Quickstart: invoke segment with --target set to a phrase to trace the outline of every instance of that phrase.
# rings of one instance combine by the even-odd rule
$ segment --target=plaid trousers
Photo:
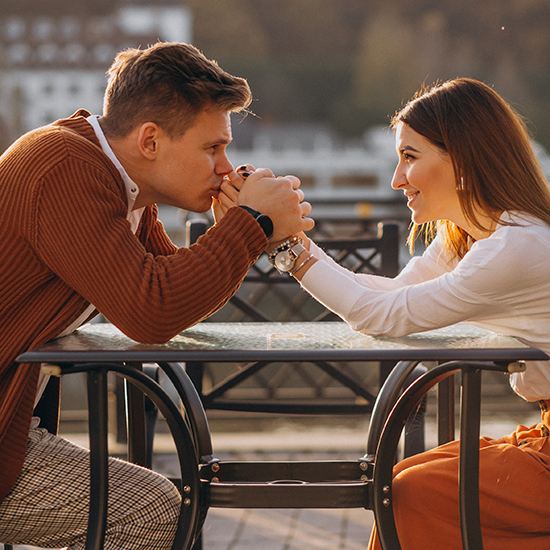
[[[75,550],[84,549],[87,529],[89,502],[89,451],[39,428],[32,428],[29,437],[27,451],[22,472],[8,496],[0,504],[0,541],[9,544],[23,544],[47,548],[68,547]],[[107,526],[105,536],[105,550],[154,550],[169,549],[173,541],[179,515],[181,498],[178,490],[169,480],[152,471],[115,458],[109,458],[109,489]]]

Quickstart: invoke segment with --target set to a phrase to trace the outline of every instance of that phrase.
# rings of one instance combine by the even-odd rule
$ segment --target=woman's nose
[[[391,184],[392,189],[398,189],[403,186],[406,182],[407,181],[405,175],[404,171],[401,168],[399,164],[395,169]]]

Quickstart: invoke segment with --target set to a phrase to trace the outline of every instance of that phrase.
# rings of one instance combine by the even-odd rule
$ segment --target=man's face
[[[172,139],[165,134],[162,135],[156,160],[155,177],[150,186],[155,196],[155,202],[166,204],[196,212],[207,212],[211,207],[213,197],[217,197],[223,177],[234,169],[226,155],[226,147],[232,140],[230,112],[209,109],[201,112],[196,118],[194,124],[180,138]]]

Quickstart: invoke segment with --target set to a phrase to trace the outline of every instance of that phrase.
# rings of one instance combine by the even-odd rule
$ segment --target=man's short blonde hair
[[[194,122],[196,116],[205,109],[213,108],[231,112],[246,110],[251,101],[251,92],[247,81],[242,78],[233,76],[220,68],[216,62],[208,59],[194,46],[182,43],[158,43],[146,49],[129,49],[119,53],[107,73],[109,78],[104,98],[102,125],[107,135],[115,137],[124,137],[140,124],[147,122],[155,122],[172,137],[180,137]]]

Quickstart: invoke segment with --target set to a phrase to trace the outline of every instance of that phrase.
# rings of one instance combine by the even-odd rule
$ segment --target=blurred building
[[[377,127],[368,129],[360,140],[342,140],[327,127],[320,125],[292,125],[272,126],[253,125],[254,129],[246,136],[241,127],[246,125],[249,117],[241,125],[237,120],[233,126],[234,142],[228,150],[229,157],[235,165],[249,163],[259,167],[269,167],[276,175],[295,174],[300,178],[310,200],[319,204],[329,202],[353,203],[366,200],[377,201],[398,200],[399,196],[390,186],[397,159],[393,134],[389,128]]]
[[[25,132],[58,119],[69,116],[79,108],[85,108],[95,114],[100,114],[106,81],[105,73],[117,52],[128,47],[144,47],[159,40],[191,42],[191,12],[177,0],[125,0],[120,9],[109,15],[92,17],[64,16],[55,18],[42,16],[26,17],[22,16],[0,17],[0,124],[7,128],[12,140]]]
[[[116,11],[106,15],[89,17],[70,15],[56,17],[34,16],[0,16],[0,152],[24,132],[67,116],[81,107],[100,115],[106,80],[105,73],[117,52],[129,47],[144,47],[159,40],[192,42],[192,14],[181,0],[119,0]],[[308,199],[314,203],[317,215],[329,217],[394,217],[397,208],[403,210],[402,194],[391,189],[390,183],[397,159],[393,136],[387,128],[371,128],[359,140],[343,141],[328,128],[320,125],[267,125],[250,116],[241,123],[237,120],[233,126],[235,141],[228,150],[230,159],[236,165],[247,163],[270,168],[278,175],[295,174],[300,178]],[[538,150],[546,174],[550,177],[550,158],[544,151]]]

